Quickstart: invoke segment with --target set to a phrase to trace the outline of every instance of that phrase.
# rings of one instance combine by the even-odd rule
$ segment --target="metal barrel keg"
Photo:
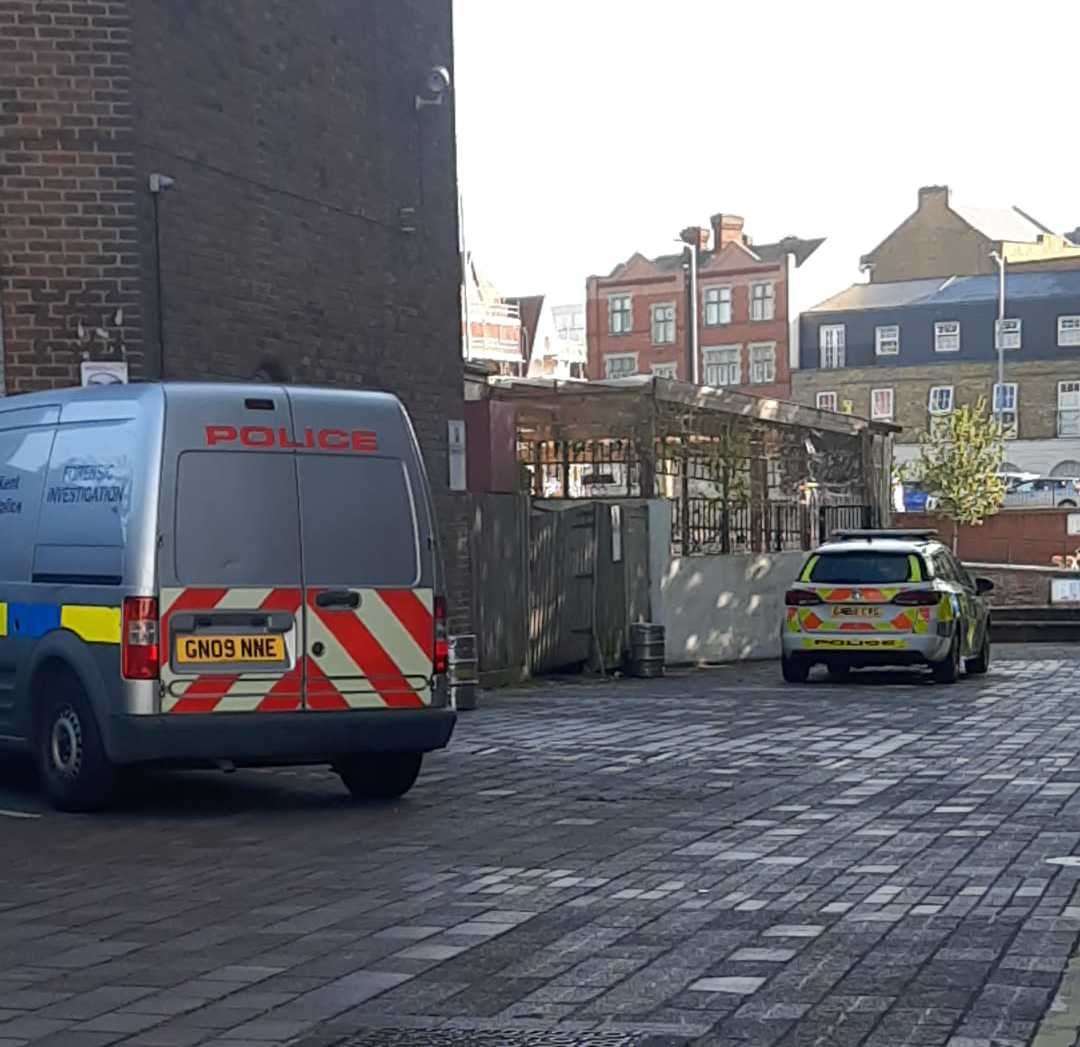
[[[478,670],[477,637],[471,633],[449,637],[449,679],[451,703],[456,710],[471,710],[477,708],[478,694]]]
[[[664,626],[653,623],[635,623],[630,626],[630,671],[632,675],[645,678],[662,676],[664,672],[665,656],[665,633]]]

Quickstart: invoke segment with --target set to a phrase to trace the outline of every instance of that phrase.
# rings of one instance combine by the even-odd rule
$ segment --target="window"
[[[936,553],[931,557],[931,561],[935,577],[951,583],[960,583],[959,573],[951,556],[943,550]]]
[[[844,367],[846,358],[845,345],[846,338],[845,325],[841,324],[823,325],[819,329],[820,368],[825,369],[836,369]]]
[[[703,353],[705,372],[705,384],[709,386],[718,387],[741,384],[741,371],[740,346],[729,347],[706,348]]]
[[[704,296],[704,322],[706,326],[715,326],[732,323],[732,289],[728,287],[710,287],[705,289]]]
[[[834,584],[876,584],[903,583],[923,574],[922,565],[915,554],[864,552],[851,553],[828,553],[817,556],[809,573],[809,581],[813,583]]]
[[[750,346],[750,382],[756,384],[764,384],[774,382],[776,369],[775,362],[775,343],[765,343]]]
[[[1058,385],[1058,405],[1057,436],[1062,437],[1080,437],[1080,381],[1060,381]]]
[[[632,300],[630,295],[619,295],[609,298],[609,332],[616,335],[628,333],[632,330]]]
[[[180,455],[176,483],[175,563],[177,579],[182,585],[270,586],[299,584],[300,530],[295,465],[292,456],[267,452],[187,451]]]
[[[899,325],[884,325],[875,327],[875,352],[879,356],[899,354],[899,347],[900,329]]]
[[[419,549],[413,508],[414,500],[402,460],[360,455],[323,455],[306,453],[296,458],[301,496],[301,526],[305,583],[319,587],[414,586],[419,582]],[[356,520],[364,520],[364,541],[355,541]],[[325,512],[327,504],[335,505],[335,512]]]
[[[1058,346],[1080,346],[1080,315],[1058,316]]]
[[[935,322],[935,352],[957,352],[960,348],[960,323],[955,321]]]
[[[953,398],[954,390],[952,386],[939,386],[930,388],[928,402],[928,407],[930,415],[947,415],[953,411]]]
[[[999,415],[1004,438],[1009,439],[1017,439],[1018,431],[1018,388],[1017,383],[1006,383],[1002,385],[995,384],[993,388],[993,414]]]
[[[838,410],[838,398],[836,392],[818,392],[816,398],[816,406],[818,410],[834,412],[835,414]]]
[[[660,363],[650,365],[653,376],[671,380],[677,380],[678,376],[677,371],[678,364],[674,363]]]
[[[651,312],[651,328],[653,344],[670,344],[675,342],[676,335],[675,316],[675,306],[669,303],[652,305]]]
[[[880,388],[871,390],[871,419],[891,421],[894,416],[894,390],[890,388]]]
[[[762,321],[773,320],[775,313],[775,298],[774,285],[770,283],[752,283],[751,288],[751,313],[750,317],[752,321]]]
[[[637,354],[619,354],[604,356],[605,378],[609,379],[630,376],[637,374]]]
[[[1006,318],[1007,319],[995,321],[995,348],[1006,350],[1021,348],[1021,332],[1022,320]]]

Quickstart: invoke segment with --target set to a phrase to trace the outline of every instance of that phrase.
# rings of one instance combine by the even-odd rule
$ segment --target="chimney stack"
[[[696,246],[700,251],[704,251],[708,249],[709,241],[709,232],[708,228],[697,226],[689,226],[680,231],[680,238],[684,243]]]
[[[925,205],[932,202],[936,202],[941,204],[947,208],[949,204],[949,189],[947,185],[922,186],[918,191],[918,205],[920,210]]]
[[[728,243],[737,242],[749,242],[748,238],[744,237],[743,232],[744,220],[741,216],[719,213],[712,216],[711,220],[713,231],[714,249],[718,251],[723,249]]]

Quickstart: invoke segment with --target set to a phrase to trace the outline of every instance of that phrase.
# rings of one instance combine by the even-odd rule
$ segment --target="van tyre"
[[[781,666],[783,678],[787,683],[807,683],[811,667],[809,662],[802,658],[782,656],[781,661]]]
[[[370,753],[341,759],[335,763],[334,768],[354,798],[362,800],[394,799],[405,795],[414,784],[420,772],[423,757],[421,753]]]
[[[36,744],[37,761],[43,787],[52,805],[61,810],[73,812],[88,812],[98,810],[108,802],[115,784],[115,770],[106,755],[97,722],[89,702],[77,684],[72,680],[60,678],[53,685],[54,689],[45,695],[38,721]]]
[[[932,665],[932,671],[934,679],[937,683],[947,684],[953,684],[959,679],[961,663],[960,652],[960,641],[961,629],[959,621],[954,636],[947,659]]]
[[[990,624],[986,624],[983,641],[978,654],[973,658],[966,661],[965,666],[967,673],[974,675],[985,675],[989,670],[991,658]]]

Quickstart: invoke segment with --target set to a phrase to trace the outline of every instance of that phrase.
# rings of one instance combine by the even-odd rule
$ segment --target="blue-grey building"
[[[998,332],[1000,282],[997,276],[965,276],[855,285],[801,315],[798,370],[793,373],[794,398],[808,405],[898,422],[904,429],[897,457],[911,457],[919,434],[960,404],[984,397],[1002,411],[1009,433],[1008,464],[1032,472],[1080,475],[1080,269],[1006,273],[1005,319]],[[997,388],[997,336],[1005,357],[1005,383]]]

